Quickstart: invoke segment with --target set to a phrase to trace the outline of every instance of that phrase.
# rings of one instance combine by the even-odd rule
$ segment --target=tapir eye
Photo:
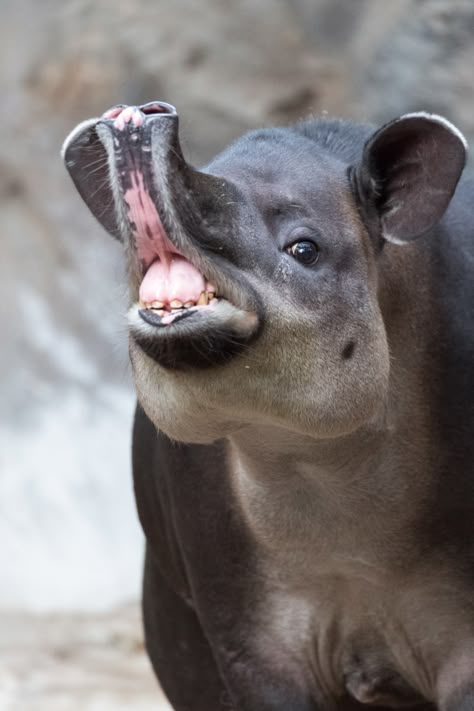
[[[294,243],[287,249],[288,253],[292,256],[299,262],[306,266],[314,265],[319,257],[319,248],[315,242],[308,240],[303,240]]]

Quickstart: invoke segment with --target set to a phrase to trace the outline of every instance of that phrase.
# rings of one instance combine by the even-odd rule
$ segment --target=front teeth
[[[141,309],[150,309],[156,311],[161,317],[167,313],[176,313],[184,308],[186,309],[198,306],[207,306],[212,300],[216,298],[216,291],[202,291],[196,303],[190,300],[183,303],[181,300],[175,299],[167,304],[164,302],[158,301],[148,302],[144,302],[140,300],[139,305]]]

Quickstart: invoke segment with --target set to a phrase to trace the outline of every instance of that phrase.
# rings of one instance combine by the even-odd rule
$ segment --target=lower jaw
[[[178,370],[201,370],[223,365],[243,351],[246,346],[246,342],[236,340],[236,336],[230,331],[227,335],[222,332],[216,333],[208,332],[198,337],[193,338],[186,334],[179,334],[175,332],[171,335],[150,337],[132,333],[132,337],[135,342],[145,354],[161,366],[167,369]]]
[[[223,299],[216,300],[215,306],[200,307],[182,311],[171,324],[162,324],[162,318],[150,310],[140,310],[138,304],[129,311],[130,334],[134,342],[146,355],[165,368],[179,370],[203,369],[223,365],[243,351],[259,334],[261,321],[256,313],[237,310]]]

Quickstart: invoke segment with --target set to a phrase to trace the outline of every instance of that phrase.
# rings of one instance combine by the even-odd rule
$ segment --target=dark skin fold
[[[147,650],[159,680],[176,711],[309,711],[405,708],[468,711],[474,685],[474,475],[474,377],[473,180],[463,172],[466,146],[460,132],[443,118],[424,114],[408,115],[379,128],[329,119],[311,121],[288,128],[258,130],[237,141],[199,172],[186,163],[178,141],[178,119],[172,107],[154,102],[149,108],[117,110],[78,128],[65,143],[65,162],[82,197],[107,230],[124,243],[129,266],[130,310],[130,354],[139,400],[133,436],[133,472],[138,512],[147,540],[143,600]],[[138,305],[139,286],[147,267],[140,260],[124,194],[138,171],[172,245],[217,287],[219,299],[213,308],[181,314],[170,324]],[[87,165],[102,158],[104,175],[88,173]]]

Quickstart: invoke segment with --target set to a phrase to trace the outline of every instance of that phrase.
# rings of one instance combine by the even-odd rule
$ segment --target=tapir
[[[79,125],[67,138],[62,153],[77,190],[105,229],[124,244],[129,280],[129,350],[138,399],[133,438],[133,471],[138,513],[147,539],[143,591],[145,645],[158,678],[175,711],[356,711],[366,707],[474,711],[474,183],[465,168],[466,140],[446,118],[428,113],[406,114],[378,128],[328,117],[247,133],[199,171],[187,163],[180,147],[177,112],[171,105],[156,101],[139,107],[119,106]]]

